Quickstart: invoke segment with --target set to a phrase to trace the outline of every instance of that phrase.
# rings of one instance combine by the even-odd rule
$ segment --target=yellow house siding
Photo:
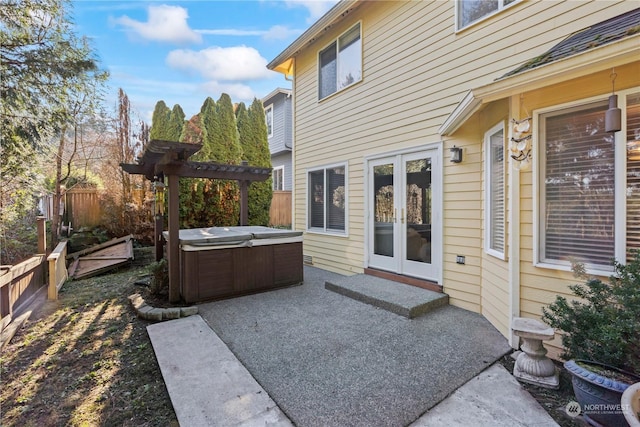
[[[455,33],[454,2],[434,1],[365,2],[301,52],[295,60],[295,187],[294,208],[296,229],[306,230],[307,171],[313,168],[346,162],[348,177],[348,235],[338,236],[307,232],[304,238],[304,253],[313,257],[314,265],[345,274],[360,273],[365,265],[365,234],[366,230],[365,193],[366,157],[441,142],[443,146],[442,284],[452,304],[484,314],[504,335],[509,332],[509,287],[508,262],[487,255],[483,250],[484,166],[482,143],[484,132],[497,123],[496,117],[508,114],[505,102],[493,113],[481,112],[473,117],[457,132],[443,141],[437,131],[468,90],[487,84],[524,62],[540,54],[576,30],[635,8],[632,2],[616,1],[577,2],[522,1],[486,20]],[[357,22],[361,22],[363,49],[363,81],[318,101],[318,52]],[[521,248],[520,252],[521,316],[539,317],[543,299],[551,297],[551,290],[537,290],[535,276],[557,280],[555,275],[533,269],[533,186],[530,172],[521,174],[520,191],[522,212],[520,216]],[[591,86],[600,76],[577,84],[569,82],[544,93],[523,93],[523,108],[530,112],[537,106],[552,105],[580,93],[604,93],[611,87],[607,75],[601,83]],[[463,163],[450,164],[448,149],[454,144],[464,148]],[[465,255],[466,265],[455,264],[456,255]],[[560,293],[567,293],[566,286],[561,285]],[[560,279],[569,280],[567,276],[564,271]]]
[[[557,295],[562,295],[571,300],[573,297],[568,287],[571,284],[580,283],[584,280],[573,277],[572,272],[534,266],[534,254],[537,249],[534,246],[535,221],[536,215],[534,211],[535,202],[533,197],[538,197],[538,187],[533,181],[533,169],[521,173],[521,216],[520,231],[521,235],[520,262],[520,283],[521,287],[520,302],[520,309],[522,317],[541,318],[542,309],[554,301]],[[582,101],[595,96],[606,100],[611,91],[610,70],[605,71],[588,74],[581,78],[550,86],[543,89],[522,94],[523,103],[529,112],[571,102]],[[640,60],[622,67],[616,67],[616,91],[640,86]],[[552,357],[558,357],[561,352],[561,339],[557,336],[554,341],[546,344]],[[538,153],[533,152],[535,168]]]

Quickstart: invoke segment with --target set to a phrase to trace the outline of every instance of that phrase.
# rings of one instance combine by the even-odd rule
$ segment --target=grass
[[[149,322],[137,318],[126,297],[136,292],[153,301],[147,289],[133,283],[150,272],[146,266],[136,266],[111,274],[65,283],[56,302],[47,302],[17,334],[3,351],[0,360],[0,426],[179,426],[146,330]],[[526,384],[521,384],[562,427],[581,427],[585,425],[580,418],[572,420],[565,411],[566,404],[574,399],[569,374],[562,368],[560,390],[551,390]],[[499,360],[509,372],[513,372],[513,361],[508,355]]]
[[[16,335],[3,351],[0,360],[2,387],[0,394],[1,426],[178,426],[177,421],[146,330],[148,322],[137,318],[128,303],[127,296],[142,290],[134,282],[148,271],[139,265],[108,275],[65,283],[56,302],[47,302]]]

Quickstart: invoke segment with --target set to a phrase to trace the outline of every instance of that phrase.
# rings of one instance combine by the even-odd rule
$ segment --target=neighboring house
[[[572,1],[372,1],[342,0],[267,66],[293,79],[294,157],[293,227],[304,231],[304,254],[315,266],[344,274],[367,273],[402,278],[418,278],[447,293],[453,305],[481,313],[516,346],[510,327],[513,316],[540,318],[543,308],[559,295],[571,295],[567,285],[577,281],[570,272],[572,258],[586,262],[590,273],[608,276],[612,257],[622,261],[630,249],[640,248],[640,106],[640,10],[637,2],[617,1],[576,2]],[[621,132],[606,132],[603,128],[609,98],[614,90],[621,113]],[[556,356],[560,340],[552,342],[552,354]],[[460,148],[461,162],[450,161]]]
[[[277,88],[265,97],[262,100],[265,111],[269,146],[273,171],[273,189],[279,191],[290,191],[292,188],[292,149],[293,145],[292,132],[292,94],[290,89]]]

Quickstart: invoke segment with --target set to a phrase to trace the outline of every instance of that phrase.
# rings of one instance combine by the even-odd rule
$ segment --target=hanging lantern
[[[615,93],[615,88],[614,86],[617,75],[613,69],[611,74],[612,86],[612,94],[609,98],[609,107],[605,114],[605,132],[617,132],[621,130],[621,109],[617,105],[617,101],[618,97]]]

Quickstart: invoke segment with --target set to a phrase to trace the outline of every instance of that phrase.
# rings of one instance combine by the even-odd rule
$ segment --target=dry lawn
[[[146,267],[131,267],[115,273],[83,280],[67,282],[63,287],[58,302],[47,302],[14,337],[1,354],[0,426],[170,426],[178,424],[146,330],[149,322],[138,319],[129,304],[126,296],[142,290],[133,282],[147,272]]]

